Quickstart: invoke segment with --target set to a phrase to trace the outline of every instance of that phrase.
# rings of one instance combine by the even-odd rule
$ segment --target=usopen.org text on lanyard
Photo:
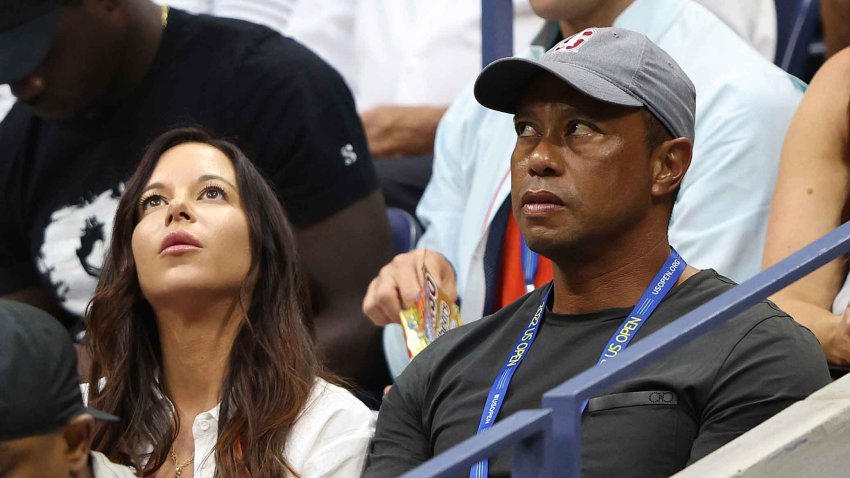
[[[599,365],[615,357],[626,348],[637,333],[664,298],[674,286],[686,267],[685,262],[673,248],[669,256],[633,309],[607,343],[597,363]],[[550,284],[539,306],[513,347],[512,351],[492,385],[483,410],[477,433],[480,433],[492,427],[500,410],[513,375],[531,348],[541,324],[546,306],[553,292],[553,285]],[[483,478],[488,476],[489,462],[486,458],[473,465],[470,470],[470,478]],[[582,405],[582,414],[588,403],[586,399]]]

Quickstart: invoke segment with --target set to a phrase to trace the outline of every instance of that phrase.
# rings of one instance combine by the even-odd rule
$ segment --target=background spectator
[[[763,263],[764,267],[772,265],[847,221],[850,208],[850,93],[850,47],[831,57],[816,74],[792,122],[783,148],[781,165],[772,204]],[[773,297],[777,304],[814,332],[823,346],[828,360],[834,364],[845,365],[850,363],[850,284],[847,258],[835,260],[784,289]]]
[[[20,100],[0,126],[0,202],[0,238],[0,295],[39,305],[71,325],[82,316],[94,290],[124,182],[136,166],[147,143],[175,125],[196,124],[233,139],[273,183],[295,229],[300,256],[311,293],[311,316],[321,349],[335,373],[352,378],[360,386],[379,390],[387,380],[379,332],[359,311],[369,279],[390,256],[391,246],[384,206],[351,96],[340,76],[306,48],[266,28],[239,21],[190,14],[142,0],[68,2],[3,0],[0,5],[3,17],[33,22],[43,21],[32,40],[4,36],[0,50],[24,56],[29,64],[6,57],[0,67],[0,84],[9,82]],[[48,17],[39,16],[36,8],[50,7]]]
[[[437,125],[445,110],[462,88],[481,69],[481,5],[479,0],[435,0],[426,2],[415,0],[313,0],[296,5],[288,27],[288,33],[314,50],[340,71],[353,92],[375,162],[376,171],[388,205],[403,208],[413,213],[431,173],[434,137]],[[514,48],[525,48],[542,23],[532,12],[526,0],[514,0]]]
[[[77,356],[69,336],[59,322],[41,310],[17,302],[0,300],[0,381],[3,385],[0,389],[0,476],[20,478],[61,477],[90,478],[131,478],[135,475],[131,469],[111,463],[102,454],[90,451],[95,419],[114,421],[117,417],[83,406],[77,371]]]

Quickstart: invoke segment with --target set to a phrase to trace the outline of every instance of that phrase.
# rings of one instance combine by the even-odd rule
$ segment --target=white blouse
[[[289,465],[303,478],[346,477],[359,477],[365,462],[368,446],[375,429],[375,416],[365,405],[344,389],[318,378],[303,412],[293,426],[286,444],[284,457]],[[194,442],[194,478],[213,478],[216,468],[214,450],[218,434],[219,405],[196,416],[192,426]],[[87,401],[88,384],[82,384],[83,397]]]

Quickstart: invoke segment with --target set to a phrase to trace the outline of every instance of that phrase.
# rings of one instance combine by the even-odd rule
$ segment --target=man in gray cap
[[[114,416],[89,408],[84,407],[77,372],[77,358],[69,335],[59,322],[41,310],[16,302],[0,300],[0,476],[19,478],[64,478],[68,477],[127,478],[135,476],[130,468],[111,463],[101,454],[89,451],[94,429],[94,420],[118,420]]]
[[[639,33],[617,28],[590,28],[559,42],[539,60],[511,58],[494,62],[481,73],[475,85],[475,98],[488,108],[513,114],[517,138],[511,161],[512,211],[530,249],[553,262],[554,280],[489,317],[447,333],[419,354],[401,375],[383,402],[365,477],[396,476],[521,409],[537,407],[543,393],[588,368],[615,359],[635,338],[639,340],[735,285],[712,270],[696,270],[669,245],[667,233],[674,198],[690,162],[694,136],[695,91],[691,81],[669,55]],[[583,476],[669,476],[829,382],[824,355],[813,335],[767,301],[745,311],[724,325],[590,400],[583,411]],[[509,476],[509,452],[474,465],[470,476]]]

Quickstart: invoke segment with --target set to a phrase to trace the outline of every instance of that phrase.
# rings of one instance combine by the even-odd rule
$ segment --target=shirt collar
[[[680,11],[688,0],[634,0],[615,20],[612,26],[631,30],[642,33],[655,43],[669,30],[671,25],[679,15]],[[563,38],[558,21],[547,21],[532,41],[532,47],[541,47],[544,52],[552,47]]]

